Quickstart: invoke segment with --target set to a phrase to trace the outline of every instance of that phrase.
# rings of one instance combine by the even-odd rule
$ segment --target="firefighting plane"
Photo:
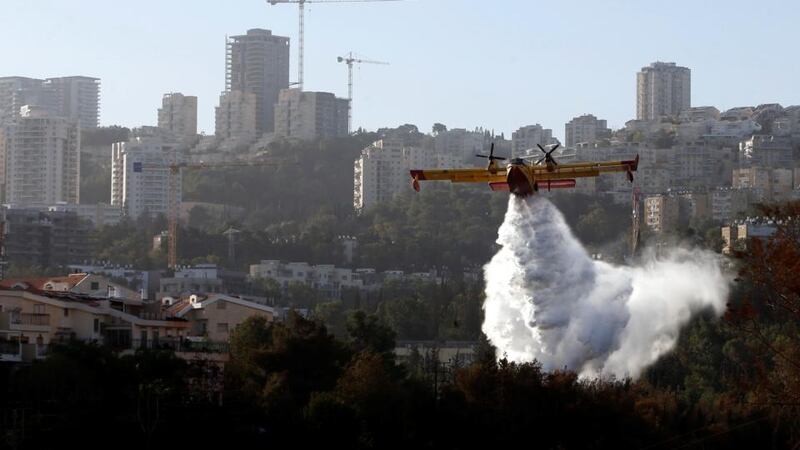
[[[638,169],[639,156],[632,160],[559,164],[552,155],[559,146],[558,144],[548,151],[542,145],[537,145],[544,155],[538,161],[531,163],[525,161],[534,157],[513,158],[504,168],[496,161],[503,161],[507,158],[494,156],[494,144],[492,144],[489,155],[475,155],[479,157],[488,159],[487,169],[476,168],[454,169],[411,170],[412,186],[417,191],[421,190],[419,181],[447,180],[454,182],[487,182],[492,191],[507,191],[519,197],[525,197],[535,194],[541,189],[547,190],[576,187],[576,178],[585,177],[595,177],[606,172],[625,172],[629,181],[633,183],[633,172]]]

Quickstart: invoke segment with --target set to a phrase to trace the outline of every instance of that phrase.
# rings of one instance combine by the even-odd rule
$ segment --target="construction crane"
[[[242,162],[238,161],[234,162],[206,163],[205,162],[193,163],[180,162],[165,165],[133,163],[133,172],[164,170],[169,170],[168,187],[167,217],[168,221],[168,267],[173,269],[177,268],[177,263],[178,257],[177,253],[178,219],[180,204],[177,197],[177,193],[179,188],[178,184],[182,170],[194,170],[215,169],[237,167],[275,167],[287,164],[293,164],[282,161],[269,160],[265,161]]]
[[[375,2],[398,1],[404,1],[402,0],[266,0],[270,5],[285,4],[297,4],[299,8],[299,37],[298,54],[299,58],[298,67],[298,77],[297,84],[299,89],[303,91],[304,57],[304,5],[307,3],[356,3]]]
[[[362,63],[384,65],[389,65],[389,63],[380,61],[375,61],[356,58],[351,51],[346,57],[337,57],[337,61],[346,63],[348,68],[348,101],[349,99],[348,108],[348,132],[350,132],[352,128],[352,113],[353,91],[353,64],[356,63],[360,64]]]

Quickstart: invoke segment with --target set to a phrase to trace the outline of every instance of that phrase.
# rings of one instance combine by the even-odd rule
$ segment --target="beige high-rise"
[[[180,138],[192,138],[196,136],[197,132],[197,96],[186,96],[180,93],[168,93],[163,96],[162,103],[162,108],[158,108],[158,127],[170,131]]]
[[[348,114],[349,100],[335,97],[333,93],[302,91],[298,89],[285,89],[280,92],[279,101],[275,106],[275,136],[280,137],[310,140],[318,138],[341,137],[348,136]]]
[[[674,63],[655,62],[641,70],[637,75],[637,120],[656,120],[663,116],[677,116],[680,112],[691,108],[691,74],[689,68],[678,66]]]
[[[220,97],[219,105],[216,109],[215,116],[215,124],[216,136],[221,139],[239,139],[245,141],[255,139],[257,131],[256,122],[256,107],[257,99],[256,95],[250,92],[236,91],[223,92]]]
[[[52,205],[60,202],[79,203],[80,173],[80,136],[77,122],[60,117],[51,116],[45,109],[29,106],[23,106],[18,117],[11,122],[0,128],[0,160],[5,169],[0,174],[0,181],[4,188],[4,202],[22,205]]]

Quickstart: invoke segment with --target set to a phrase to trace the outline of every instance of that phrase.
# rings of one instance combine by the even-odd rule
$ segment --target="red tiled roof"
[[[88,275],[80,272],[79,274],[72,274],[65,276],[26,278],[16,278],[0,280],[0,289],[11,289],[16,285],[23,283],[30,287],[22,290],[39,291],[45,291],[44,286],[49,282],[61,284],[66,283],[70,289],[76,285]]]
[[[165,308],[164,312],[169,316],[174,316],[182,312],[183,310],[191,308],[191,304],[188,300],[184,299],[178,301],[169,307]]]

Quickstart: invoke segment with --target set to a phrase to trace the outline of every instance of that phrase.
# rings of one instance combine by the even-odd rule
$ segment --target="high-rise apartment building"
[[[253,93],[256,97],[256,129],[258,133],[272,132],[274,128],[274,108],[278,100],[280,91],[289,87],[290,56],[289,51],[289,38],[272,35],[271,31],[262,29],[251,29],[244,35],[228,37],[226,48],[226,92],[239,91]]]
[[[371,207],[379,203],[391,200],[397,194],[405,189],[409,189],[410,183],[407,170],[408,166],[405,158],[403,140],[396,138],[386,138],[375,142],[363,150],[360,158],[355,161],[354,168],[354,208],[358,211]]]
[[[643,67],[637,75],[637,120],[656,120],[663,116],[678,116],[680,112],[690,108],[691,104],[691,74],[689,68],[678,66],[674,63],[655,62],[649,66]]]
[[[250,92],[236,91],[229,91],[221,94],[219,104],[215,113],[215,129],[217,138],[222,139],[235,139],[245,141],[249,141],[255,139],[256,135],[256,107],[257,99],[256,95]]]
[[[6,77],[0,78],[0,119],[12,117],[19,115],[20,108],[25,105],[35,106],[45,110],[53,116],[63,117],[72,121],[76,121],[81,128],[94,128],[98,127],[99,111],[99,79],[82,76],[49,78],[45,80],[22,77]]]
[[[168,93],[163,96],[162,103],[162,107],[158,109],[158,127],[170,131],[177,137],[181,139],[189,139],[194,138],[197,134],[197,96],[186,96],[180,93]]]
[[[81,129],[97,128],[99,121],[99,102],[100,80],[96,78],[81,76],[70,76],[66,77],[49,78],[45,80],[45,89],[49,90],[53,98],[52,104],[56,115],[76,120]]]
[[[77,123],[64,118],[51,115],[46,109],[27,105],[20,108],[20,115],[0,127],[0,166],[0,183],[3,187],[3,198],[6,203],[21,205],[51,205],[59,202],[72,203],[79,203],[80,155],[80,135]]]
[[[574,118],[565,125],[565,145],[572,148],[575,144],[585,142],[593,142],[598,139],[610,137],[611,131],[607,126],[607,121],[599,119],[593,115],[589,114]]]
[[[325,92],[308,92],[297,89],[285,89],[280,92],[279,100],[275,107],[275,136],[308,140],[327,137],[342,137],[348,135],[348,111],[349,103],[347,99],[337,98],[334,94]]]
[[[52,98],[45,98],[44,80],[24,77],[12,76],[10,77],[0,77],[0,121],[13,118],[19,115],[21,107],[25,105],[35,105],[49,107],[52,102]]]
[[[677,226],[679,218],[679,202],[677,197],[665,195],[656,195],[646,197],[644,201],[644,222],[649,229],[655,232],[660,233],[673,229]]]
[[[537,144],[543,146],[558,143],[557,139],[553,138],[551,129],[545,129],[540,124],[536,124],[523,127],[512,133],[512,156],[525,156],[531,154],[538,154]]]
[[[138,137],[125,142],[112,144],[112,161],[111,204],[122,207],[124,214],[130,217],[138,217],[145,213],[150,215],[167,214],[169,207],[170,164],[177,161],[178,156],[174,145],[156,137]],[[179,173],[175,184],[177,188],[175,201],[180,204],[181,199],[181,179]]]

